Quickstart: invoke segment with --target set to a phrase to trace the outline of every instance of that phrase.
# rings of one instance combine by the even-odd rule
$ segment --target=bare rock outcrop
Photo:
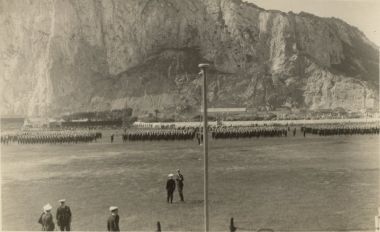
[[[306,13],[297,14],[265,10],[255,5],[235,0],[195,0],[187,1],[165,0],[44,0],[38,1],[16,0],[2,0],[0,4],[0,57],[0,77],[2,114],[55,115],[71,112],[113,109],[131,107],[136,115],[158,109],[167,115],[184,114],[199,111],[200,90],[197,64],[203,60],[214,64],[210,72],[209,89],[210,105],[222,107],[247,107],[268,106],[273,108],[286,104],[296,108],[321,109],[341,107],[356,111],[367,108],[378,108],[379,48],[368,40],[361,31],[336,18],[322,18]]]

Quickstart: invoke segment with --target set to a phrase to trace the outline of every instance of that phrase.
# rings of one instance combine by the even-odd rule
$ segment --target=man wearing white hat
[[[107,221],[107,231],[114,232],[119,232],[120,230],[119,226],[119,222],[118,207],[114,206],[111,206],[109,209],[111,213]]]
[[[51,213],[52,206],[48,203],[43,208],[43,212],[40,217],[38,221],[42,226],[42,231],[54,231],[55,227],[55,225],[53,221],[53,217]]]
[[[167,202],[170,203],[168,202],[172,203],[173,199],[173,195],[176,185],[175,181],[174,180],[174,176],[173,174],[169,174],[168,177],[167,184],[166,182],[167,198]]]
[[[71,219],[72,215],[71,212],[70,207],[65,204],[66,200],[65,199],[61,199],[60,201],[59,199],[60,205],[57,209],[56,217],[57,221],[57,225],[59,226],[61,231],[70,231],[71,223]]]

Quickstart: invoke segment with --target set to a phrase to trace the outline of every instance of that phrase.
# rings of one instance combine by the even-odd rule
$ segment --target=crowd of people
[[[343,135],[354,135],[375,134],[379,134],[380,128],[379,124],[349,124],[351,125],[343,124],[340,124],[336,125],[325,125],[307,126],[301,127],[301,131],[303,132],[304,136],[306,136],[306,134],[310,134],[322,136]]]
[[[101,132],[81,131],[75,130],[77,131],[69,131],[63,130],[65,131],[22,131],[17,133],[11,134],[1,134],[1,143],[4,144],[14,143],[21,144],[48,144],[77,143],[82,143],[95,142],[103,137]]]
[[[184,176],[178,168],[177,170],[177,175],[169,174],[168,179],[166,183],[167,199],[167,203],[173,204],[174,194],[176,187],[180,198],[180,202],[184,202],[183,187],[184,189]],[[59,200],[60,205],[58,207],[56,211],[56,221],[60,231],[71,231],[72,216],[71,208],[66,204],[66,199]],[[38,223],[42,226],[41,231],[54,231],[56,228],[52,211],[53,207],[48,203],[43,207],[43,211],[38,219]],[[109,210],[110,214],[107,220],[107,226],[106,224],[107,231],[114,232],[120,231],[119,223],[118,206],[110,206]]]

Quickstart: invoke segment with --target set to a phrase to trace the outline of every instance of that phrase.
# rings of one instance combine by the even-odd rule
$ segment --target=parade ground
[[[104,132],[102,141],[94,143],[47,145],[49,144],[20,145],[16,144],[2,145],[1,151],[2,197],[2,230],[40,230],[41,226],[37,222],[42,210],[42,206],[48,203],[52,204],[54,217],[59,199],[65,198],[73,213],[72,229],[86,231],[105,231],[109,205],[117,205],[119,209],[121,230],[137,230],[152,231],[156,230],[156,222],[160,221],[163,231],[203,231],[203,147],[198,145],[196,141],[172,141],[132,142],[122,143],[119,136],[112,145],[109,141],[109,132]],[[375,224],[374,220],[379,204],[379,135],[328,136],[324,137],[309,135],[305,138],[299,133],[295,136],[267,138],[209,140],[210,208],[210,230],[228,230],[230,217],[234,217],[238,230],[256,230],[260,228],[270,228],[276,231],[306,231],[373,230]],[[174,173],[178,167],[185,177],[184,188],[185,203],[180,203],[177,191],[173,204],[166,204],[165,184],[169,173]]]

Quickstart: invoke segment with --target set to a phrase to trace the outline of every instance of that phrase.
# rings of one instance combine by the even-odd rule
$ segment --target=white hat
[[[116,206],[111,206],[109,209],[111,212],[118,209],[118,207]]]
[[[43,205],[43,210],[46,211],[48,211],[52,209],[52,207],[49,203],[47,204],[44,206]]]
[[[65,202],[67,200],[65,199],[60,199],[59,202]]]
[[[174,176],[174,174],[169,174],[168,177],[170,178]]]

